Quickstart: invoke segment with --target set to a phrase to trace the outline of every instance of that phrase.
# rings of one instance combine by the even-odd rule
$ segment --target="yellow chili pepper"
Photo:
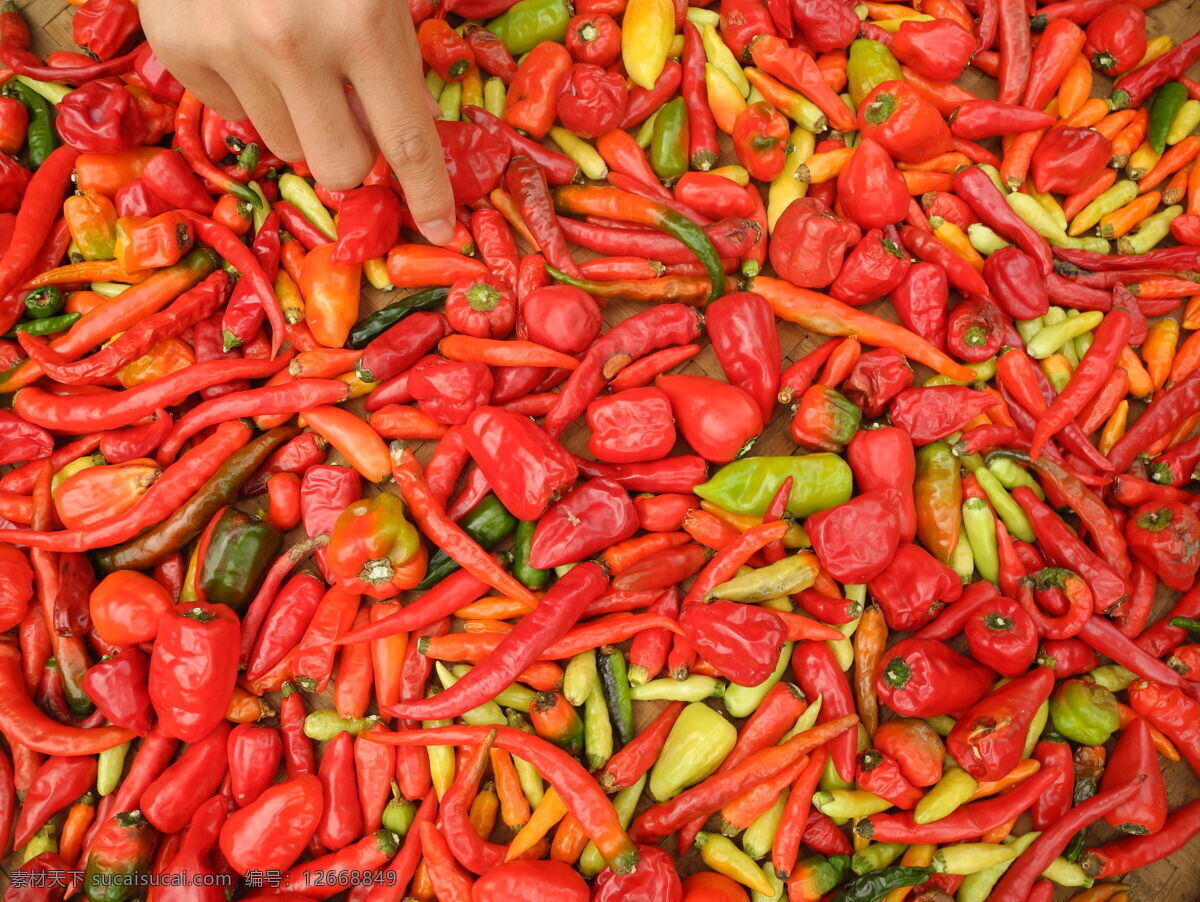
[[[673,4],[668,0],[630,0],[626,7],[622,30],[622,58],[626,72],[635,84],[648,90],[652,88],[664,68],[675,32],[674,25],[675,14]]]
[[[729,838],[717,833],[701,832],[696,837],[696,844],[700,851],[701,860],[713,870],[725,875],[757,892],[767,895],[773,893],[773,888],[753,859],[734,844]]]
[[[915,822],[921,824],[930,823],[944,818],[969,800],[978,785],[977,781],[961,768],[950,768],[945,771],[941,779],[916,804],[913,814]]]
[[[751,570],[715,587],[710,597],[736,601],[756,602],[782,595],[794,594],[812,585],[820,568],[819,562],[813,553],[803,551],[766,566]]]

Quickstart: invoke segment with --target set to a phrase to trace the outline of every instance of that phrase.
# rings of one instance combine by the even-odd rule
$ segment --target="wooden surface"
[[[1168,859],[1128,876],[1132,899],[1162,902],[1200,902],[1200,840],[1196,840]],[[60,0],[16,0],[33,32],[34,47],[41,55],[58,48],[76,49],[71,37],[71,18],[74,8]],[[1200,0],[1168,0],[1148,12],[1150,37],[1165,32],[1180,40],[1200,29]],[[1200,795],[1200,783],[1185,763],[1163,762],[1171,808]],[[779,412],[754,446],[752,453],[790,455],[797,450],[788,433],[788,417]],[[792,324],[779,322],[779,334],[786,365],[822,342],[823,338]],[[711,347],[706,344],[701,353],[681,368],[681,372],[724,378]],[[959,82],[978,96],[995,96],[995,81],[970,68]],[[571,451],[586,455],[586,431],[578,426],[568,431],[563,442]],[[605,321],[612,325],[639,309],[634,304],[616,303],[606,308]],[[397,293],[386,294],[368,289],[362,315],[397,298]],[[1094,845],[1117,834],[1102,823],[1090,829],[1090,844]],[[637,703],[638,720],[648,720],[657,706],[652,703]],[[1152,619],[1157,618],[1169,605],[1174,593],[1162,592]],[[881,302],[867,309],[894,320],[889,303]],[[309,707],[329,707],[328,698],[308,696]],[[681,862],[681,872],[688,873],[698,868],[690,855]],[[1075,892],[1061,889],[1056,899],[1068,899]],[[418,455],[423,461],[429,449],[418,449]],[[1017,829],[1029,829],[1022,822]]]

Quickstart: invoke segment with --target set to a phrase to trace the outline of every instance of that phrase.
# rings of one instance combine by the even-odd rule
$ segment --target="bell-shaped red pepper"
[[[860,306],[888,294],[903,281],[910,267],[910,261],[904,250],[878,228],[874,228],[864,234],[845,260],[829,291],[831,295],[853,306]]]
[[[235,726],[230,732],[227,744],[227,754],[230,782],[230,791],[235,802],[241,809],[254,802],[274,781],[282,756],[283,747],[279,732],[276,728],[259,724],[242,723]]]
[[[599,551],[627,538],[637,531],[639,523],[637,511],[627,493],[619,484],[609,478],[595,478],[584,483],[551,507],[538,521],[530,547],[528,564],[541,570],[580,561]],[[505,459],[506,471],[514,474],[514,478],[523,480],[529,476],[513,465],[510,453]],[[512,512],[521,519],[537,519],[537,515],[525,518],[510,506]]]
[[[922,787],[932,786],[940,780],[943,772],[944,746],[940,736],[923,720],[912,718],[897,718],[881,724],[871,738],[876,749],[897,761],[902,775],[915,786]]]
[[[1135,717],[1121,731],[1112,750],[1100,784],[1100,792],[1106,792],[1120,785],[1136,774],[1145,774],[1147,779],[1133,798],[1104,816],[1105,821],[1118,830],[1137,835],[1153,834],[1161,830],[1167,818],[1168,802],[1164,782],[1153,740],[1149,723],[1141,717]]]
[[[114,153],[138,147],[146,136],[146,129],[133,96],[120,81],[114,78],[92,80],[67,94],[57,106],[56,128],[65,143],[85,153]]]
[[[758,404],[764,423],[769,421],[775,406],[781,367],[781,350],[772,307],[762,296],[751,292],[731,293],[710,303],[705,309],[705,323],[709,338],[726,379],[746,391]]]
[[[571,355],[588,350],[599,333],[602,323],[602,314],[595,300],[581,289],[566,285],[552,285],[536,288],[521,300],[517,336]]]
[[[983,361],[995,356],[1005,342],[1005,321],[1003,315],[996,305],[983,298],[966,298],[958,303],[950,313],[947,324],[946,349],[949,354],[968,363]]]
[[[771,263],[779,275],[798,286],[808,288],[824,288],[832,282],[840,270],[847,246],[858,240],[859,232],[854,226],[840,221],[823,201],[808,196],[793,201],[778,220],[771,236],[769,255]]]
[[[916,515],[913,489],[916,473],[915,451],[911,439],[905,431],[892,425],[857,432],[846,448],[846,457],[860,492],[893,489],[901,493],[897,507],[900,523],[901,542],[911,542],[916,532]]]
[[[997,596],[986,601],[974,609],[964,627],[964,632],[971,654],[977,661],[990,667],[1005,677],[1014,678],[1024,673],[1037,655],[1039,636],[1037,628],[1031,617],[1019,604],[1004,596]]]
[[[936,108],[907,83],[899,81],[885,81],[873,88],[860,104],[858,118],[862,137],[876,142],[894,159],[908,163],[916,163],[953,149],[953,141],[949,128]]]
[[[946,345],[949,289],[946,272],[933,263],[918,261],[909,268],[904,278],[891,292],[890,296],[899,320],[905,327],[924,338],[939,349],[944,349]]]
[[[660,389],[652,386],[625,390],[613,395],[602,396],[588,406],[586,416],[587,424],[591,433],[588,443],[589,454],[600,460],[616,463],[657,460],[670,452],[677,440],[670,398]]]
[[[466,421],[465,440],[471,456],[485,476],[499,500],[519,520],[537,520],[555,495],[573,484],[578,473],[574,459],[553,439],[548,436],[528,418],[499,408],[483,406],[473,411]]]
[[[361,264],[371,259],[385,255],[398,240],[402,219],[402,206],[399,198],[391,188],[381,185],[368,185],[352,190],[345,195],[338,210],[337,222],[338,238],[331,259],[334,264],[341,265]]]
[[[445,304],[446,318],[454,331],[476,337],[498,339],[506,337],[514,328],[517,312],[517,301],[512,289],[498,277],[489,274],[472,278],[458,280],[451,286]]]
[[[1049,306],[1049,299],[1038,262],[1019,248],[1010,245],[996,251],[987,258],[983,268],[983,274],[998,307],[1012,318],[1019,320],[1032,319],[1045,315]]]
[[[839,452],[855,435],[861,421],[862,411],[837,390],[825,385],[815,384],[806,389],[797,404],[791,425],[791,434],[794,441],[803,448],[815,451]]]
[[[869,583],[870,592],[882,608],[889,628],[896,630],[913,631],[929,623],[944,603],[956,600],[962,593],[962,583],[957,574],[916,544],[908,544],[898,549],[887,568]]]
[[[1138,65],[1145,55],[1147,40],[1145,14],[1142,8],[1132,3],[1122,3],[1106,8],[1088,24],[1083,51],[1094,67],[1110,76],[1121,75]]]
[[[890,400],[911,385],[915,376],[905,357],[895,350],[888,348],[878,348],[864,353],[859,356],[846,379],[839,388],[849,400],[860,408],[866,417],[876,417],[882,414]]]
[[[837,180],[838,198],[845,215],[864,229],[880,228],[902,221],[907,214],[910,198],[905,180],[882,145],[870,138],[863,136]]]
[[[232,814],[221,829],[219,843],[222,856],[239,875],[252,870],[282,870],[291,865],[307,847],[316,829],[324,807],[321,783],[315,774],[304,774],[269,787],[252,803]],[[263,842],[263,837],[272,837],[271,843]]]
[[[880,659],[875,676],[876,689],[881,702],[902,716],[925,718],[960,711],[976,703],[989,689],[996,675],[991,669],[957,653],[942,641],[913,636],[902,640],[887,650]]]
[[[624,79],[615,72],[609,72],[596,63],[577,62],[568,69],[561,81],[557,101],[557,115],[563,126],[580,137],[597,138],[618,126],[624,117],[628,101],[628,95]]]
[[[901,493],[894,488],[864,492],[849,501],[810,516],[805,522],[805,528],[824,569],[837,580],[844,583],[867,583],[887,567],[901,542],[900,529]]]
[[[817,53],[825,53],[846,48],[859,35],[860,23],[850,7],[839,0],[793,0],[791,6],[794,22],[809,46]]]
[[[696,453],[714,463],[723,464],[735,460],[763,430],[762,414],[755,400],[742,388],[707,377],[678,374],[656,377],[655,384],[670,397],[678,427],[684,438]]]
[[[568,24],[564,43],[572,57],[578,62],[595,64],[601,67],[609,67],[621,55],[621,29],[613,17],[603,12],[576,15]]]
[[[197,603],[177,604],[163,616],[152,649],[149,672],[149,694],[164,734],[188,742],[195,742],[204,737],[223,720],[233,690],[238,668],[240,633],[238,617],[228,606]]]
[[[108,721],[131,730],[144,737],[150,730],[153,713],[148,688],[149,660],[137,646],[130,646],[90,667],[84,676],[82,685],[85,691]]]
[[[747,686],[759,686],[771,675],[778,662],[780,649],[786,638],[786,629],[780,617],[768,609],[752,605],[718,600],[708,604],[694,604],[686,607],[678,620],[688,641],[702,657],[735,683]]]
[[[1112,155],[1112,146],[1110,140],[1091,128],[1058,127],[1045,134],[1031,158],[1030,167],[1034,186],[1037,191],[1070,194],[1084,190],[1107,167]]]
[[[787,120],[773,107],[764,100],[749,105],[737,115],[732,134],[734,149],[739,162],[748,170],[753,178],[763,181],[768,181],[776,177],[784,168],[790,133]]]
[[[1030,725],[1041,704],[1048,699],[1054,685],[1054,674],[1048,667],[1038,666],[1027,674],[1008,683],[983,698],[959,718],[946,740],[947,751],[962,768],[978,781],[998,780],[1012,770],[1022,755]]]
[[[379,599],[388,598],[414,586],[424,575],[424,567],[417,573],[407,565],[419,555],[421,547],[419,532],[406,518],[403,501],[395,494],[384,492],[371,499],[362,499],[354,502],[343,511],[333,526],[326,552],[329,571],[341,587],[350,593],[363,594]]]
[[[944,18],[936,18],[931,21],[910,20],[902,22],[892,41],[891,49],[894,56],[926,79],[933,81],[953,81],[961,74],[973,55],[975,48],[975,37],[958,23]]]
[[[877,749],[866,749],[859,754],[857,760],[856,783],[858,787],[883,798],[900,808],[907,810],[912,809],[923,795],[902,773],[899,762]]]
[[[1200,566],[1200,519],[1192,508],[1179,502],[1160,502],[1151,501],[1134,510],[1127,519],[1125,529],[1130,551],[1139,560],[1152,570],[1166,586],[1177,591],[1186,591],[1191,587]]]
[[[72,36],[75,43],[99,60],[107,60],[115,56],[129,43],[140,27],[140,22],[137,7],[132,0],[88,0],[79,7],[72,20]]]
[[[994,405],[996,401],[993,395],[961,385],[942,385],[910,388],[900,392],[891,405],[889,414],[894,424],[906,431],[918,447],[939,440],[959,430],[971,420]]]

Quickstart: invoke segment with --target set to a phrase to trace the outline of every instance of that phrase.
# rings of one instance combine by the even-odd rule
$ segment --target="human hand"
[[[426,238],[436,245],[452,238],[454,201],[433,119],[435,106],[425,87],[416,37],[406,4],[397,0],[341,0],[331,3],[297,0],[142,0],[139,9],[145,34],[164,65],[195,94],[227,120],[251,119],[270,149],[285,161],[305,160],[318,181],[334,190],[355,187],[374,164],[377,146],[396,172],[412,215]]]

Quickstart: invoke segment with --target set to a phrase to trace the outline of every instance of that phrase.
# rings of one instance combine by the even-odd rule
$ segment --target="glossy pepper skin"
[[[840,452],[857,432],[861,420],[862,412],[856,405],[835,389],[821,384],[814,384],[805,390],[796,406],[791,425],[791,435],[796,444],[811,451]]]
[[[728,380],[748,393],[758,405],[764,423],[768,422],[773,412],[781,367],[781,351],[773,312],[768,302],[759,295],[749,292],[735,292],[713,301],[705,309],[706,329],[723,372]]]
[[[880,228],[900,222],[906,215],[910,199],[904,178],[896,168],[889,153],[881,144],[870,138],[863,137],[837,179],[839,201],[847,217],[863,228]]]
[[[539,570],[579,561],[632,535],[638,529],[638,515],[631,499],[623,488],[609,478],[595,478],[582,484],[550,507],[538,522],[530,548],[529,564]]]
[[[918,261],[910,266],[901,282],[892,289],[890,296],[900,322],[907,328],[925,339],[939,349],[945,349],[946,343],[949,289],[947,277],[942,268],[930,262]]]
[[[1200,567],[1200,519],[1190,506],[1177,502],[1160,503],[1151,501],[1133,510],[1126,521],[1125,530],[1129,548],[1133,555],[1152,570],[1166,586],[1177,591],[1187,591],[1191,586]]]
[[[149,672],[149,694],[160,724],[167,735],[189,742],[194,742],[204,737],[223,719],[233,689],[238,667],[239,627],[237,615],[227,606],[201,603],[186,603],[175,606],[163,617],[152,649]]]
[[[201,536],[198,549],[195,585],[196,597],[203,601],[226,605],[238,612],[249,602],[271,562],[277,555],[283,539],[281,532],[269,524],[229,506],[220,512]]]
[[[406,518],[403,500],[391,493],[384,492],[369,500],[365,499],[353,502],[338,517],[331,532],[325,555],[329,571],[345,591],[381,599],[392,597],[399,592],[413,587],[424,574],[423,566],[417,574],[405,566],[418,555],[421,547],[419,532]]]
[[[637,845],[639,860],[637,869],[629,874],[619,874],[608,867],[598,875],[593,884],[593,902],[682,902],[683,890],[672,856],[658,846]]]
[[[892,489],[900,494],[897,509],[900,535],[902,542],[911,542],[917,531],[917,517],[913,488],[916,478],[916,458],[912,440],[904,430],[891,425],[858,431],[846,448],[846,459],[860,490],[864,492]]]
[[[960,75],[975,52],[975,37],[963,26],[949,19],[936,18],[931,21],[903,21],[893,39],[891,50],[898,60],[911,68],[924,78],[933,81],[953,81]]]
[[[908,84],[901,81],[885,81],[875,86],[860,104],[858,116],[862,136],[879,144],[891,158],[907,163],[915,163],[952,150],[953,144],[949,128],[937,110]],[[900,217],[889,222],[899,221]]]
[[[599,398],[589,405],[586,414],[586,421],[591,434],[588,441],[588,450],[595,459],[616,463],[656,460],[668,454],[675,444],[676,434],[670,399],[661,389],[647,386],[628,390]]]
[[[747,392],[739,387],[706,377],[679,374],[656,377],[655,385],[670,397],[678,428],[694,451],[713,463],[724,464],[739,456],[762,431],[763,421],[759,406]]]
[[[962,593],[962,583],[957,574],[916,544],[908,544],[898,549],[887,567],[869,583],[870,591],[882,608],[889,628],[894,630],[913,631],[929,623],[944,603],[956,600]]]
[[[717,471],[709,481],[695,485],[695,493],[704,499],[734,513],[762,516],[776,493],[787,478],[792,477],[792,491],[785,508],[792,516],[805,517],[848,500],[851,495],[852,477],[851,468],[836,454],[818,454],[774,457],[751,457],[743,458]]]
[[[996,400],[991,394],[959,385],[942,385],[909,388],[899,393],[892,403],[890,413],[893,423],[908,432],[915,445],[922,446],[938,441],[959,430],[971,420],[994,405]]]
[[[1083,52],[1095,68],[1110,76],[1121,75],[1137,66],[1145,55],[1147,40],[1145,14],[1141,7],[1130,3],[1120,3],[1104,10],[1087,25],[1085,42]]]
[[[131,730],[142,737],[150,732],[153,711],[148,691],[149,661],[145,653],[135,646],[130,646],[90,667],[83,678],[83,688],[108,721]]]
[[[234,870],[241,874],[251,870],[283,869],[291,865],[305,849],[316,830],[323,808],[321,784],[316,774],[303,774],[269,787],[255,801],[233,813],[221,829],[219,843],[222,855]],[[269,844],[261,843],[262,836],[273,836],[277,840]]]
[[[977,607],[963,626],[971,656],[1006,677],[1015,678],[1024,673],[1037,655],[1039,637],[1036,626],[1028,614],[1019,604],[1003,596],[999,596]]]
[[[786,637],[786,630],[780,617],[765,608],[725,601],[715,601],[705,605],[695,604],[686,607],[679,619],[689,642],[702,657],[740,686],[757,686],[764,682],[774,670]]]
[[[907,255],[893,240],[884,235],[881,229],[875,228],[865,233],[843,262],[841,269],[828,290],[832,296],[852,306],[860,306],[888,294],[904,281],[911,264]]]
[[[889,348],[879,348],[862,353],[855,363],[846,379],[841,383],[840,390],[853,403],[860,408],[866,417],[877,417],[883,413],[890,401],[912,384],[915,375],[902,354]]]
[[[902,493],[896,489],[879,489],[863,492],[845,503],[813,515],[805,521],[805,528],[824,569],[837,580],[844,583],[866,583],[881,573],[888,566],[901,542],[901,517]]]
[[[968,363],[977,363],[995,356],[1005,343],[1005,326],[1002,313],[995,304],[985,298],[974,297],[961,300],[951,311],[948,319],[945,346],[949,354]]]
[[[1107,166],[1112,154],[1111,142],[1097,131],[1083,128],[1059,127],[1047,132],[1035,151],[1029,164],[1035,189],[1041,192],[1069,194],[1082,190]]]
[[[1038,666],[1027,674],[1008,683],[983,698],[960,717],[946,740],[946,749],[959,765],[978,781],[997,780],[1009,772],[1021,757],[1031,721],[1039,707],[1049,696],[1054,684],[1054,674],[1049,668]]]
[[[1071,741],[1090,746],[1102,746],[1119,726],[1120,718],[1114,694],[1103,687],[1076,679],[1072,679],[1061,683],[1050,697],[1050,716],[1056,731]]]
[[[578,471],[574,461],[561,446],[539,429],[528,418],[494,407],[482,406],[473,411],[466,421],[466,444],[472,457],[505,507],[520,520],[538,520],[556,493],[575,482]]]
[[[1045,314],[1049,306],[1049,300],[1037,261],[1014,245],[1000,249],[988,257],[984,264],[983,273],[997,305],[1013,319],[1033,319]]]
[[[837,218],[823,201],[809,196],[792,201],[777,222],[769,246],[769,255],[772,266],[784,278],[798,286],[806,288],[825,288],[838,276],[847,247],[858,240],[859,229]]]
[[[149,866],[156,836],[156,832],[138,811],[116,813],[101,824],[93,839],[87,855],[83,885],[85,894],[90,902],[119,902],[131,895],[134,888],[132,880]],[[128,882],[122,881],[119,877],[125,877]]]
[[[881,658],[874,678],[880,700],[895,712],[904,716],[923,718],[960,711],[973,705],[988,691],[995,675],[991,669],[956,653],[941,641],[910,636],[888,649]]]
[[[1147,779],[1138,794],[1125,804],[1105,815],[1106,822],[1122,832],[1138,835],[1154,834],[1163,828],[1167,820],[1168,804],[1165,787],[1149,725],[1146,720],[1139,717],[1131,721],[1121,731],[1112,749],[1100,786],[1100,792],[1108,791],[1124,782],[1132,774],[1145,774]]]
[[[788,122],[781,113],[765,101],[759,101],[748,106],[739,113],[735,121],[732,135],[735,152],[740,163],[748,169],[753,178],[763,181],[770,181],[783,170],[790,133]]]

